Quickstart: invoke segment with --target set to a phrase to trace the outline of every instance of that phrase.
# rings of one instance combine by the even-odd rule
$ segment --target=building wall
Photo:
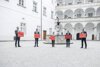
[[[93,2],[87,2],[90,0],[56,0],[56,5],[55,9],[56,7],[55,11],[57,18],[58,16],[60,20],[59,20],[61,23],[64,29],[65,27],[66,29],[65,31],[63,28],[63,32],[65,35],[66,31],[67,31],[69,30],[72,34],[73,35],[73,39],[76,39],[76,34],[81,32],[83,28],[86,30],[88,35],[87,40],[92,40],[92,36],[94,33],[95,37],[95,40],[100,40],[100,35],[99,33],[100,29],[97,29],[97,26],[100,27],[99,22],[100,24],[100,11],[99,13],[100,9],[100,4],[99,0],[93,0]],[[88,16],[89,13],[93,13],[93,16]],[[77,14],[81,14],[81,16],[79,17],[77,17]]]
[[[37,13],[36,13],[32,11],[33,9],[33,0],[27,0],[25,0],[25,4],[24,7],[22,7],[18,5],[19,1],[20,0],[9,0],[9,2],[4,0],[0,0],[0,40],[13,40],[13,38],[15,35],[15,33],[14,32],[17,26],[20,26],[21,23],[26,23],[26,32],[24,37],[20,39],[25,40],[34,40],[33,36],[34,32],[38,25],[39,27],[40,25],[40,29],[41,29],[41,0],[34,0],[35,1],[37,2]],[[43,2],[42,1],[43,6],[46,6],[47,10],[47,17],[42,16],[43,17],[42,20],[42,28],[43,26],[42,31],[45,30],[47,30],[48,33],[48,30],[51,26],[52,28],[53,22],[55,20],[51,19],[50,15],[51,17],[51,10],[55,9],[53,7],[53,3],[52,5],[51,0],[49,0],[49,3],[47,4],[44,2],[47,0],[42,0]]]

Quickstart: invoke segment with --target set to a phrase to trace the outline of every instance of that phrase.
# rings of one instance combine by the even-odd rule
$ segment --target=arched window
[[[58,19],[63,19],[63,12],[61,11],[56,11],[56,17],[60,18]]]
[[[84,12],[83,9],[76,9],[74,13],[74,16],[77,18],[83,17],[84,16]]]
[[[72,18],[73,16],[73,11],[71,10],[67,10],[64,12],[64,16],[65,20],[67,18]]]
[[[87,8],[85,12],[86,17],[93,17],[95,14],[95,9],[93,8]]]

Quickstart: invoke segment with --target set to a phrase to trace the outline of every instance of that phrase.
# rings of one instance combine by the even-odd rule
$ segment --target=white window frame
[[[22,7],[25,8],[26,8],[25,5],[26,0],[18,0],[18,4],[17,5]]]
[[[37,13],[37,2],[35,1],[33,1],[33,10],[31,10]]]
[[[26,23],[21,22],[20,25],[20,31],[24,32],[26,35]]]
[[[51,12],[51,19],[53,19],[53,16],[54,12],[52,10]]]
[[[47,12],[47,8],[45,7],[43,7],[43,16],[48,16],[45,14],[47,14],[46,10]]]

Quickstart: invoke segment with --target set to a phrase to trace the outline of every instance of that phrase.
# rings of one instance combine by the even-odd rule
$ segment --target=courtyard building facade
[[[87,40],[100,40],[100,0],[56,0],[55,13],[56,17],[59,17],[59,21],[61,22],[62,28],[63,28],[61,32],[66,33],[68,31],[70,31],[72,33],[73,37],[73,39],[77,40],[78,38],[78,33],[79,33],[83,30],[81,29],[85,29],[87,32]]]

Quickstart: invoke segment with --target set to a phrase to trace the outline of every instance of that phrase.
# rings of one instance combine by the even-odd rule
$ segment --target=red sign
[[[18,32],[18,37],[24,37],[24,32]]]
[[[40,38],[40,34],[34,34],[34,38]]]
[[[65,39],[71,39],[72,37],[72,35],[65,35]]]
[[[52,40],[55,40],[55,36],[50,36],[51,41]]]
[[[86,38],[86,34],[84,33],[80,33],[79,37],[82,38]]]

